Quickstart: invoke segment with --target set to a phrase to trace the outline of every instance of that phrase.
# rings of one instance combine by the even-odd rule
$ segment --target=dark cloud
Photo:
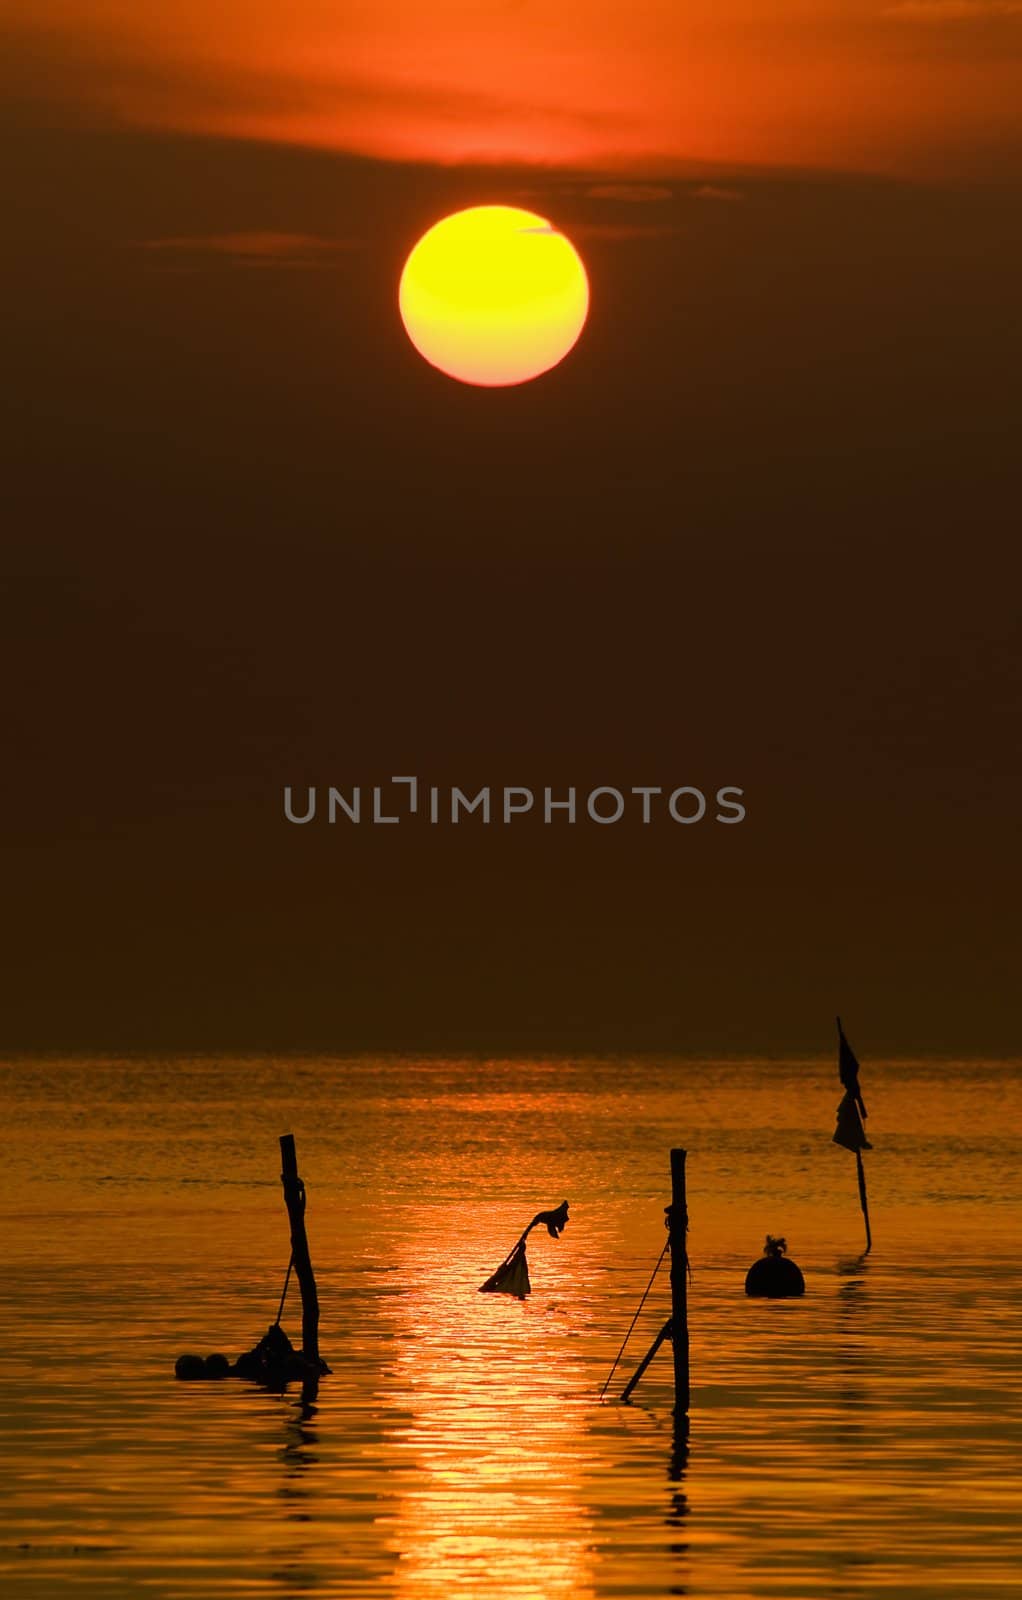
[[[595,185],[585,191],[588,198],[639,204],[655,203],[668,201],[674,198],[674,190],[668,186],[649,184],[604,183]]]
[[[202,235],[189,235],[150,239],[141,242],[140,248],[177,261],[212,258],[222,262],[249,267],[313,268],[327,264],[337,255],[362,246],[362,240],[323,238],[316,235],[265,230]]]
[[[681,231],[679,227],[668,224],[581,221],[571,224],[570,231],[573,237],[610,242],[640,240],[646,241],[673,238]]]

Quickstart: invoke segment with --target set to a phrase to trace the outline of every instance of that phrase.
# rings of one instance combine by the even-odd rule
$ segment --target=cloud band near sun
[[[823,167],[895,172],[1022,167],[1022,98],[1016,92],[1022,45],[1022,0],[781,0],[767,8],[758,0],[645,0],[595,8],[587,0],[467,7],[459,0],[377,0],[373,6],[330,6],[316,0],[223,0],[214,8],[202,0],[8,0],[2,30],[5,62],[0,86],[9,102],[96,122],[317,146],[394,160],[438,163],[519,162],[642,178],[650,183],[709,165]]]

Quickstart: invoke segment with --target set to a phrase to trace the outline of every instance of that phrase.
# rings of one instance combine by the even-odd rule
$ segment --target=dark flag
[[[480,1292],[509,1294],[521,1299],[531,1293],[531,1285],[528,1268],[525,1242],[524,1238],[519,1240],[510,1253],[492,1275],[480,1288]]]
[[[851,1096],[862,1119],[865,1120],[867,1113],[861,1095],[859,1084],[859,1064],[842,1028],[840,1016],[837,1020],[839,1034],[839,1075],[841,1083]]]
[[[859,1195],[866,1230],[866,1254],[871,1250],[872,1241],[862,1151],[873,1148],[865,1136],[864,1122],[866,1111],[859,1085],[859,1064],[845,1035],[838,1016],[837,1023],[839,1034],[839,1077],[845,1092],[837,1110],[837,1124],[832,1141],[856,1154]]]
[[[568,1221],[569,1202],[565,1201],[557,1208],[537,1214],[497,1269],[480,1288],[480,1292],[509,1294],[521,1299],[528,1295],[531,1291],[526,1250],[526,1242],[531,1229],[544,1224],[550,1237],[558,1239]]]
[[[839,1034],[839,1078],[846,1091],[837,1109],[837,1125],[832,1141],[857,1154],[862,1150],[873,1148],[866,1137],[863,1121],[866,1116],[866,1109],[863,1102],[859,1085],[859,1064],[841,1026],[841,1020],[837,1018]]]
[[[833,1142],[855,1153],[873,1148],[867,1139],[856,1101],[851,1093],[846,1093],[837,1108],[837,1125],[833,1137]]]

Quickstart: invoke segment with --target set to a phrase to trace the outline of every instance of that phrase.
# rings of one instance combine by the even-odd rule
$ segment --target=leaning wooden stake
[[[621,1395],[621,1401],[626,1403],[666,1338],[670,1338],[672,1333],[672,1320],[668,1319],[627,1384]]]
[[[302,1353],[310,1360],[318,1363],[320,1359],[318,1337],[319,1307],[317,1289],[310,1256],[305,1224],[306,1195],[304,1185],[298,1173],[294,1136],[288,1133],[280,1137],[282,1168],[281,1178],[290,1227],[293,1268],[299,1285],[302,1303]]]
[[[672,1304],[671,1331],[674,1359],[675,1407],[676,1414],[688,1414],[690,1399],[689,1362],[689,1340],[687,1320],[687,1275],[688,1265],[686,1236],[688,1227],[685,1171],[686,1151],[682,1149],[671,1149],[672,1198],[668,1224],[671,1253],[671,1282]]]

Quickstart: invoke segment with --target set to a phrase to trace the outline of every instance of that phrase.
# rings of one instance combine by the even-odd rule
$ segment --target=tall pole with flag
[[[840,1016],[837,1022],[839,1038],[839,1077],[845,1092],[837,1110],[837,1125],[833,1138],[834,1142],[856,1154],[859,1196],[866,1229],[866,1255],[871,1250],[872,1241],[862,1152],[872,1148],[866,1137],[864,1123],[867,1114],[859,1084],[859,1064],[843,1031]]]

